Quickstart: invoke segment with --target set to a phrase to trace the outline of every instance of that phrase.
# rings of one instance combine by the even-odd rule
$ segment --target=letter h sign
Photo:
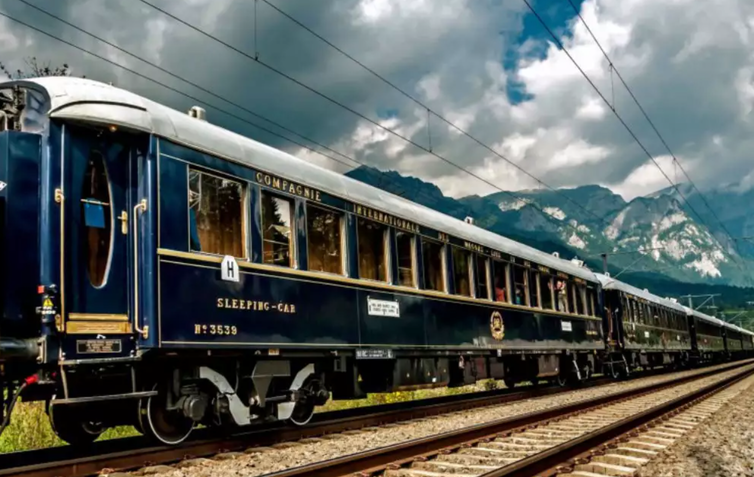
[[[223,281],[239,282],[240,278],[239,269],[238,265],[234,257],[227,255],[223,259],[221,265],[221,277]]]

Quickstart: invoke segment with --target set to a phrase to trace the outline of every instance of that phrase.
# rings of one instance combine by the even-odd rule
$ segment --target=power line
[[[561,196],[604,224],[609,225],[605,218],[598,215],[564,193],[546,183],[480,140],[432,109],[421,101],[348,53],[294,17],[273,4],[268,0],[261,0],[266,4],[288,19],[344,56],[395,90],[414,103],[427,111],[429,125],[429,114],[433,115],[449,126],[517,169],[538,183]],[[428,150],[431,151],[431,136],[428,128]]]
[[[230,105],[238,108],[258,118],[268,122],[290,133],[355,163],[361,166],[367,167],[365,164],[351,157],[303,135],[283,125],[217,94],[206,88],[168,70],[150,61],[96,35],[84,29],[25,0],[17,0],[28,6],[52,18],[121,52],[158,70]],[[191,96],[186,96],[192,99],[233,117],[275,136],[281,138],[349,168],[355,167],[334,157],[278,134],[256,124],[245,120],[213,105],[202,101]],[[380,176],[380,185],[385,177]],[[174,91],[185,96],[182,92],[172,89]],[[126,68],[130,73],[138,74]],[[157,83],[161,86],[166,87],[163,83]],[[406,191],[396,192],[400,195]]]
[[[214,109],[231,117],[287,141],[327,158],[340,163],[350,168],[353,166],[331,156],[325,154],[297,141],[284,136],[221,108],[152,78],[93,52],[31,25],[4,12],[0,11],[0,16],[4,17],[12,21],[69,46],[132,74],[199,103]]]
[[[677,165],[681,170],[713,216],[717,221],[736,249],[739,254],[738,248],[732,236],[719,217],[711,207],[706,198],[698,188],[681,164],[641,104],[616,67],[611,59],[582,16],[578,8],[571,0],[567,0],[581,22],[585,27],[609,64],[611,71],[615,73],[638,108]]]
[[[230,44],[146,0],[138,0],[146,5],[202,35],[220,44],[276,74],[329,102],[351,113],[376,127],[437,158],[457,169],[471,176],[493,188],[516,199],[531,205],[544,214],[550,216],[537,205],[532,204],[532,202],[503,189],[490,181],[418,143],[391,128],[385,126],[337,100],[325,94],[267,63],[262,58],[257,58]],[[563,225],[578,232],[578,228],[564,221]]]
[[[4,13],[0,11],[0,15],[67,45],[160,86],[220,112],[240,121],[320,155],[350,168],[355,167],[335,157],[325,154],[295,140],[286,137],[210,103],[177,89],[79,46],[58,37]],[[19,1],[55,19],[68,26],[159,70],[168,75],[194,87],[208,94],[291,133],[326,149],[370,170],[368,166],[352,157],[330,148],[314,140],[301,135],[295,131],[284,126],[213,92],[139,56],[51,13],[24,0]],[[417,188],[415,197],[419,199],[423,198],[431,201],[435,199]],[[400,196],[405,196],[409,192],[399,187],[394,193]],[[377,186],[381,187],[385,179],[384,174],[380,174]]]
[[[528,0],[522,0],[543,27],[549,34],[559,49],[565,54],[591,86],[602,100],[610,109],[629,134],[647,156],[654,164],[669,183],[673,187],[689,208],[696,215],[700,222],[709,229],[709,227],[701,216],[689,202],[677,186],[664,171],[651,153],[646,148],[623,118],[611,104],[573,57],[557,36],[549,27],[544,20],[534,8]],[[725,250],[719,243],[717,248],[725,253]],[[739,262],[737,262],[738,267],[743,271]]]

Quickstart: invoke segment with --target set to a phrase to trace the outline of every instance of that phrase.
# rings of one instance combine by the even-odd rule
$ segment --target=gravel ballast
[[[740,384],[744,389],[739,395],[731,400],[662,454],[640,469],[638,476],[647,477],[754,477],[754,378],[748,378]]]
[[[556,395],[437,416],[431,418],[354,431],[291,443],[279,444],[269,448],[250,448],[246,452],[222,454],[211,459],[198,459],[177,464],[169,469],[163,466],[135,471],[131,475],[155,475],[162,477],[258,476],[329,459],[454,430],[482,423],[616,393],[622,391],[699,373],[706,370],[693,370],[611,384],[594,388],[580,389]]]

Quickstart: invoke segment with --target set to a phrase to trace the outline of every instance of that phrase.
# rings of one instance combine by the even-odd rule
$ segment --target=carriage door
[[[64,166],[66,179],[64,228],[65,232],[65,291],[66,333],[76,336],[75,353],[95,357],[99,354],[121,354],[130,351],[132,341],[127,337],[132,331],[129,315],[130,292],[128,273],[129,244],[131,216],[129,212],[132,190],[131,149],[126,141],[118,141],[118,136],[111,134],[97,136],[96,132],[70,129],[68,159]]]

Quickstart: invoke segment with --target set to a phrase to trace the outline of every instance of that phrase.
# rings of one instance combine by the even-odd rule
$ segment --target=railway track
[[[253,430],[219,438],[210,431],[203,429],[196,433],[195,438],[179,446],[150,446],[141,438],[130,438],[99,442],[85,451],[73,451],[69,446],[0,455],[0,476],[46,477],[67,476],[73,477],[98,474],[104,469],[117,469],[128,470],[150,465],[171,463],[187,459],[211,456],[223,453],[242,451],[253,446],[266,446],[308,438],[423,418],[553,395],[574,390],[569,388],[547,387],[528,387],[521,389],[490,391],[465,395],[458,395],[317,414],[310,425],[303,427],[284,426],[278,423],[258,427]],[[720,372],[721,366],[701,371],[696,374],[671,381],[639,388],[648,391]],[[580,389],[600,386],[614,381],[604,378],[582,385]],[[291,469],[292,475],[311,475],[309,469]],[[722,367],[726,369],[740,367],[740,362]],[[392,463],[397,459],[384,457],[386,463]],[[557,408],[544,413],[558,413]],[[314,475],[336,475],[328,472]],[[352,465],[359,466],[357,457]],[[474,427],[484,429],[488,424]]]
[[[669,417],[749,376],[754,375],[754,364],[749,363],[732,369],[719,370],[625,391],[611,395],[487,423],[429,437],[287,470],[272,475],[276,477],[333,477],[351,475],[382,475],[386,477],[437,477],[448,474],[457,477],[531,477],[535,476],[594,477],[601,475],[632,475],[634,468],[629,464],[638,465],[688,429],[689,419]],[[700,410],[693,418],[699,418],[704,411]]]

